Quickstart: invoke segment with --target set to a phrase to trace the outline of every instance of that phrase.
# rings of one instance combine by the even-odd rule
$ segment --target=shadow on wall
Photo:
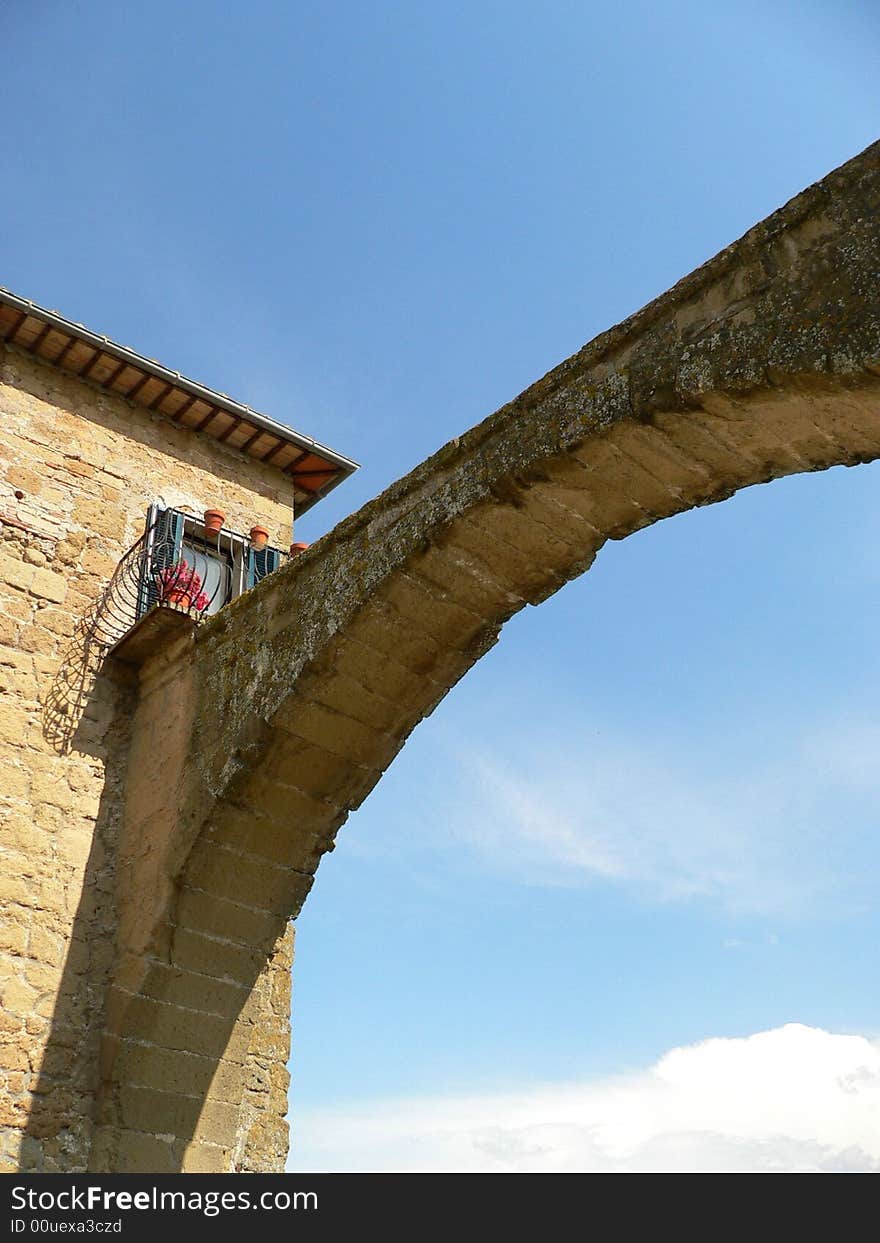
[[[91,694],[109,652],[136,623],[141,592],[143,554],[147,536],[146,531],[120,560],[110,581],[84,618],[79,620],[61,658],[60,665],[43,704],[43,736],[58,754],[68,754],[90,702]]]
[[[287,915],[279,914],[252,944],[228,947],[242,971],[236,983],[205,977],[202,982],[212,996],[188,999],[199,1027],[198,1053],[183,1053],[183,1069],[161,1074],[151,1090],[133,1086],[143,1075],[125,1075],[123,1087],[108,1073],[106,1029],[113,1024],[107,1000],[112,998],[120,912],[120,849],[123,838],[124,795],[138,687],[134,671],[114,660],[84,622],[69,646],[67,657],[44,703],[44,734],[61,755],[93,758],[104,764],[104,780],[65,961],[46,1036],[34,1029],[34,1042],[44,1050],[17,1161],[23,1172],[49,1173],[121,1170],[180,1172],[188,1146],[199,1129],[235,1125],[235,1169],[265,1169],[263,1152],[280,1150],[281,1140],[271,1131],[282,1124],[267,1114],[266,1103],[290,1051],[273,1010],[289,1015],[290,952]],[[126,1053],[175,1060],[174,1048],[189,1048],[190,1037],[169,1049],[149,1049],[153,1033],[145,1020]],[[152,968],[151,980],[186,974],[173,967],[179,889],[170,916],[172,943]],[[236,1026],[243,1017],[245,1038],[234,1066],[223,1061]],[[117,1153],[119,1131],[125,1131],[129,1148]],[[147,1001],[166,1016],[174,1007]],[[162,995],[148,980],[144,996]],[[288,991],[279,1001],[278,988],[285,983]],[[204,948],[212,955],[219,948],[208,942]],[[204,970],[223,974],[210,963]],[[152,1116],[159,1102],[161,1117]]]
[[[70,939],[19,1158],[21,1169],[44,1172],[87,1170],[92,1138],[94,1105],[98,1084],[98,1056],[106,993],[115,953],[117,851],[131,718],[135,707],[136,679],[126,668],[107,661],[107,653],[119,635],[107,623],[107,600],[118,572],[86,616],[79,620],[62,653],[58,669],[42,703],[42,734],[57,755],[90,757],[104,764],[104,780],[76,913],[68,930]]]
[[[92,758],[104,765],[103,783],[77,904],[69,929],[70,939],[46,1037],[41,1038],[48,1014],[34,1016],[33,1041],[45,1044],[19,1155],[20,1169],[32,1172],[77,1172],[117,1168],[114,1146],[119,1115],[142,1109],[138,1088],[120,1100],[103,1064],[116,958],[119,917],[120,855],[132,725],[138,698],[137,670],[109,653],[135,622],[140,591],[140,539],[122,560],[109,585],[67,642],[56,674],[42,702],[42,734],[56,754],[74,759]],[[251,967],[224,1017],[208,1014],[201,1021],[217,1037],[208,1055],[187,1057],[186,1084],[173,1084],[169,1116],[137,1125],[137,1170],[179,1171],[187,1145],[196,1132],[218,1063],[243,1008],[254,1012],[248,1028],[263,1031],[263,1047],[248,1056],[248,1072],[232,1100],[213,1105],[214,1112],[252,1120],[241,1135],[239,1165],[246,1169],[252,1147],[260,1160],[260,1130],[270,1125],[262,1115],[275,1061],[286,1062],[286,1051],[268,1047],[271,1023],[260,1022],[259,1007],[270,999],[254,988],[273,953],[271,945],[263,944],[240,951]],[[133,633],[152,633],[158,621],[194,624],[188,614],[161,607],[153,608]],[[289,950],[282,943],[288,920],[279,918],[269,937],[282,959]],[[160,1143],[154,1132],[174,1131],[175,1144]]]
[[[87,641],[81,648],[72,643],[70,658],[51,689],[44,708],[44,733],[60,753],[94,757],[105,765],[104,782],[69,943],[19,1157],[21,1170],[36,1172],[74,1172],[87,1169],[92,1139],[94,1103],[98,1085],[98,1054],[107,986],[114,959],[116,918],[116,852],[121,815],[130,723],[134,705],[134,687],[101,668],[100,646]]]
[[[92,695],[105,660],[108,646],[97,637],[92,617],[79,621],[61,659],[60,665],[43,704],[43,736],[58,754],[65,755],[77,749],[76,736],[92,701]]]
[[[60,756],[90,757],[104,764],[104,779],[76,912],[69,930],[70,940],[19,1157],[21,1170],[77,1172],[89,1169],[100,1075],[99,1056],[107,993],[115,960],[117,921],[117,867],[131,724],[136,704],[138,678],[134,669],[108,657],[109,652],[136,619],[137,585],[131,590],[133,554],[140,552],[141,538],[120,563],[110,582],[84,618],[79,620],[62,653],[59,667],[42,703],[42,736]],[[139,576],[139,558],[133,576]]]

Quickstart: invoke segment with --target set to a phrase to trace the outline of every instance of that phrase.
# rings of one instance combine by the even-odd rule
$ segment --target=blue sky
[[[586,577],[511,621],[498,645],[416,732],[391,771],[343,831],[299,921],[294,990],[293,1168],[761,1168],[874,1168],[880,1137],[864,1120],[879,1069],[876,979],[878,838],[876,613],[880,599],[878,467],[780,480],[607,546]],[[299,537],[313,540],[445,441],[491,412],[597,333],[632,312],[802,189],[878,137],[880,8],[847,0],[624,3],[271,3],[10,3],[0,13],[5,51],[1,283],[294,425],[364,463],[361,471],[301,522]]]

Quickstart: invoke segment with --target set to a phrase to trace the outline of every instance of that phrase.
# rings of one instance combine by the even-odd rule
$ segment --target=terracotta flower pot
[[[225,518],[225,512],[214,509],[209,509],[205,511],[203,516],[206,533],[213,534],[219,534],[222,529]]]
[[[295,542],[290,544],[289,553],[292,558],[305,551],[309,548],[309,544],[304,542]]]
[[[257,550],[264,549],[267,543],[269,534],[266,528],[256,525],[251,528],[249,533],[251,545]]]
[[[163,598],[164,601],[178,606],[185,609],[189,609],[191,602],[191,596],[184,591],[177,589],[171,589]]]

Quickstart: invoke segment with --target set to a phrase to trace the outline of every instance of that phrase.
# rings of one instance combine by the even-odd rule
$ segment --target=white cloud
[[[796,1024],[742,1038],[720,1038],[671,1050],[649,1069],[602,1080],[526,1088],[507,1094],[437,1099],[389,1100],[348,1108],[295,1111],[291,1168],[302,1171],[569,1172],[809,1171],[880,1171],[880,1044],[861,1036],[835,1034]]]
[[[486,746],[460,751],[455,782],[440,790],[430,813],[436,842],[463,844],[495,868],[529,884],[574,885],[599,880],[633,886],[654,900],[707,899],[738,912],[789,913],[861,901],[860,887],[877,865],[874,829],[880,816],[880,793],[875,762],[880,730],[852,726],[828,731],[827,736],[781,737],[777,753],[720,758],[714,771],[707,771],[705,756],[666,746],[665,740],[589,736],[589,742],[531,732],[528,760],[499,756]]]

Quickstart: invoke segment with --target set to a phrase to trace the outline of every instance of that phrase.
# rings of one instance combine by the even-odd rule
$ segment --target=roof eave
[[[86,328],[82,325],[18,295],[0,286],[0,302],[18,311],[27,318],[38,320],[71,339],[76,340],[134,370],[153,378],[194,399],[221,411],[305,452],[312,453],[335,467],[337,474],[305,500],[298,503],[297,512],[302,514],[324,497],[357,469],[359,464],[325,445],[220,392],[211,389],[161,364]],[[6,343],[15,344],[13,338],[17,328],[5,337]],[[111,388],[103,390],[126,399],[126,395]],[[35,353],[40,360],[53,365],[53,359]],[[292,478],[291,473],[285,469],[280,472]]]

